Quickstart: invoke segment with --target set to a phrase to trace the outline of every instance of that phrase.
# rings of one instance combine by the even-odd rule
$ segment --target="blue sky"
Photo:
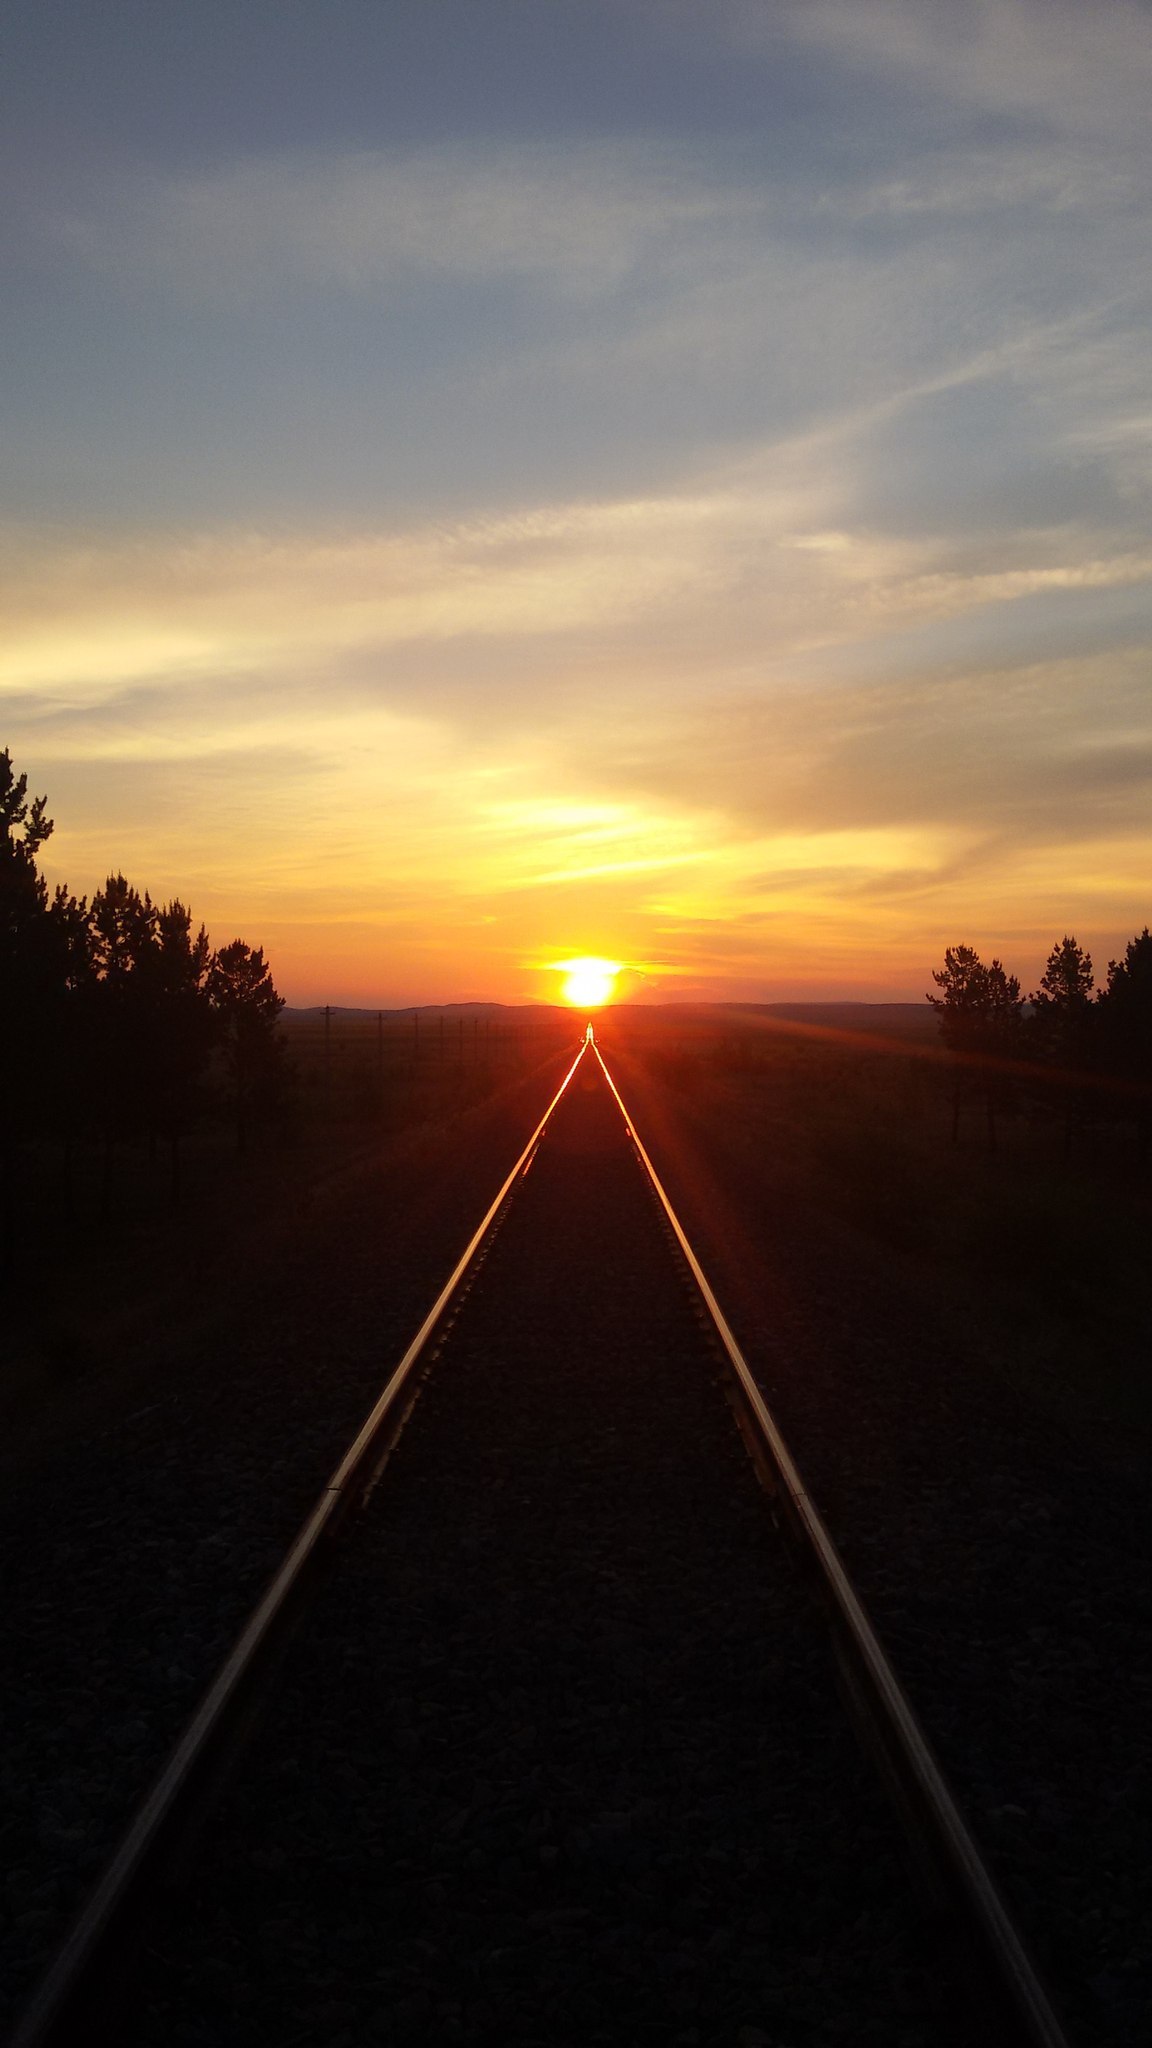
[[[46,3],[14,15],[5,48],[3,501],[8,566],[1,740],[53,799],[56,869],[88,889],[112,866],[269,946],[290,996],[383,1000],[548,993],[548,961],[591,951],[635,963],[635,987],[666,995],[919,994],[944,945],[965,938],[1035,976],[1052,941],[1073,928],[1103,963],[1149,915],[1150,241],[1152,17],[1132,0],[1015,0],[512,4],[85,6]]]

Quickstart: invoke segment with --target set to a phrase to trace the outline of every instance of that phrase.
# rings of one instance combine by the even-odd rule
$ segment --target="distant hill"
[[[323,1017],[327,1008],[333,1018],[375,1018],[381,1014],[386,1018],[466,1014],[471,1015],[489,1015],[530,1008],[534,1010],[567,1007],[560,1005],[509,1005],[496,1002],[470,1001],[454,1003],[411,1005],[397,1007],[371,1006],[364,1007],[337,1005],[287,1006],[282,1014],[286,1020]]]
[[[786,1021],[845,1031],[861,1032],[889,1037],[933,1038],[937,1036],[936,1014],[926,1002],[913,1003],[826,1002],[822,1003],[783,1003],[764,1005],[741,1005],[736,1007],[763,1010]]]
[[[718,1012],[726,1015],[769,1016],[783,1023],[892,1038],[936,1038],[936,1016],[926,1003],[848,1002],[718,1003],[619,1003],[608,1009],[650,1015],[665,1011],[671,1014]],[[516,1004],[474,1001],[384,1008],[329,1005],[285,1008],[284,1021],[322,1018],[327,1006],[333,1018],[350,1019],[427,1017],[510,1015],[526,1011],[536,1015],[549,1011],[575,1015],[567,1005],[538,1003]]]

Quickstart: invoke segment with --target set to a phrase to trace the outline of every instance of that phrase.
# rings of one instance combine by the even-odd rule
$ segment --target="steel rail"
[[[554,1096],[353,1441],[216,1676],[17,2025],[10,2048],[57,2048],[65,2042],[88,2042],[94,2037],[90,1993],[107,1968],[109,1955],[128,1928],[146,1882],[162,1870],[196,1798],[210,1781],[221,1751],[247,1707],[258,1668],[268,1660],[317,1563],[356,1498],[358,1486],[374,1482],[373,1454],[382,1447],[415,1367],[519,1177],[528,1169],[545,1129],[587,1051],[586,1038]]]
[[[840,1556],[689,1241],[599,1049],[593,1041],[593,1049],[637,1153],[703,1301],[737,1383],[743,1408],[766,1455],[790,1524],[813,1565],[853,1669],[864,1682],[880,1724],[878,1730],[902,1792],[910,1802],[932,1865],[965,1917],[1019,2032],[1015,2036],[1041,2048],[1069,2048],[1069,2040],[1018,1934],[914,1712],[841,1561]]]

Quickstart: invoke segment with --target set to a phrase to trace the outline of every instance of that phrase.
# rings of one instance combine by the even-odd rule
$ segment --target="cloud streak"
[[[603,103],[587,89],[599,59],[572,9],[577,62],[529,129],[509,112],[488,121],[244,123],[170,152],[155,138],[70,163],[67,148],[28,156],[6,225],[26,287],[10,347],[12,428],[0,697],[6,729],[62,818],[53,853],[78,886],[116,859],[240,928],[257,914],[299,964],[295,993],[345,995],[387,937],[392,995],[543,991],[526,962],[596,953],[659,968],[661,989],[793,993],[832,985],[916,994],[942,933],[1049,941],[1043,922],[1092,916],[1105,948],[1145,916],[1152,635],[1152,399],[1147,372],[1152,230],[1146,15],[1123,0],[1086,12],[1060,0],[858,0],[772,7],[720,0],[704,64],[695,16],[636,3],[628,13],[649,95]],[[413,70],[413,106],[435,83],[400,36]]]
[[[184,296],[205,293],[244,300],[297,285],[361,292],[416,279],[529,279],[567,296],[609,290],[632,272],[682,251],[686,242],[753,225],[765,208],[764,196],[728,185],[673,149],[619,144],[546,149],[535,145],[259,159],[208,173],[162,181],[129,179],[111,183],[99,206],[57,212],[51,226],[64,251],[97,269],[164,285]]]
[[[905,81],[919,96],[1027,117],[1048,131],[1116,143],[1117,136],[1144,135],[1152,83],[1152,54],[1146,9],[1136,0],[1112,0],[1090,12],[1072,0],[899,0],[791,0],[784,10],[789,35],[872,73]],[[755,44],[764,30],[762,10],[740,6],[733,22],[739,33]]]

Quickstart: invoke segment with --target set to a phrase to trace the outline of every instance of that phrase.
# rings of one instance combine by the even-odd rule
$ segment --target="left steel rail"
[[[344,1455],[226,1659],[17,2025],[10,2048],[56,2048],[93,2039],[93,2002],[151,1890],[177,1850],[199,1801],[209,1793],[224,1756],[251,1712],[262,1674],[275,1667],[276,1653],[349,1511],[372,1484],[415,1396],[414,1371],[521,1175],[527,1170],[548,1123],[590,1046],[586,1040],[350,1447]]]

